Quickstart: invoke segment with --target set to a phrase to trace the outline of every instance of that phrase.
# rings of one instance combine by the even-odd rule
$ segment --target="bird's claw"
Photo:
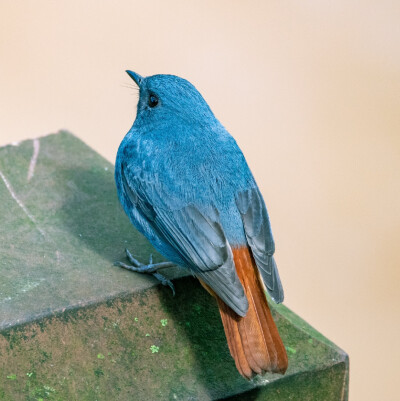
[[[153,258],[151,253],[149,259],[149,264],[145,265],[140,262],[135,258],[133,256],[128,249],[125,249],[126,255],[128,259],[132,265],[128,265],[122,262],[118,261],[114,262],[114,266],[122,267],[123,268],[134,272],[141,273],[151,274],[159,281],[165,286],[169,286],[173,292],[173,296],[175,296],[175,290],[172,281],[168,279],[157,271],[160,269],[176,266],[171,262],[153,263]]]
[[[156,279],[160,281],[162,285],[167,286],[169,286],[171,289],[174,297],[175,295],[175,291],[174,286],[171,280],[168,279],[164,276],[159,273],[155,272],[157,273],[153,273],[153,275]]]

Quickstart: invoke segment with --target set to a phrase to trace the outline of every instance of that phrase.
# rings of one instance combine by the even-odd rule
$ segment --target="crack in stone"
[[[6,178],[2,172],[0,170],[0,176],[2,179],[7,189],[12,197],[16,202],[18,205],[24,212],[29,219],[35,226],[42,236],[45,237],[45,233],[38,225],[34,216],[30,213],[26,207],[16,195],[11,185]]]
[[[33,140],[33,154],[30,163],[28,171],[27,179],[29,182],[34,175],[34,170],[36,165],[39,152],[40,148],[40,142],[38,138],[34,139]]]

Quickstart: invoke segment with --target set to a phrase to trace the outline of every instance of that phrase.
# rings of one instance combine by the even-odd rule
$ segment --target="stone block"
[[[283,305],[272,305],[272,311],[289,354],[289,367],[286,375],[268,374],[249,383],[240,376],[229,353],[216,303],[194,278],[177,269],[164,273],[175,279],[176,295],[150,277],[129,272],[113,266],[113,261],[125,259],[124,250],[127,246],[139,260],[146,261],[152,252],[155,262],[163,260],[142,235],[137,232],[124,214],[116,196],[112,165],[74,136],[65,132],[0,148],[0,399],[9,401],[28,400],[245,400],[348,400],[348,355]]]

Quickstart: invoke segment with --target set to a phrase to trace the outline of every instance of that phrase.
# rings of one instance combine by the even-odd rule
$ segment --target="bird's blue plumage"
[[[264,202],[245,159],[236,142],[216,118],[203,98],[193,85],[181,78],[170,75],[156,75],[139,79],[140,94],[136,120],[119,147],[116,161],[115,176],[119,199],[125,211],[138,230],[147,237],[156,249],[168,259],[187,268],[204,281],[233,309],[242,316],[247,312],[247,302],[234,268],[231,247],[250,245],[263,278],[272,296],[278,301],[282,301],[283,293],[276,267],[273,261],[274,243]]]

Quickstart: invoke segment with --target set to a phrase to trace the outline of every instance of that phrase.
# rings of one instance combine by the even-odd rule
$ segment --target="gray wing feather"
[[[275,246],[273,238],[269,219],[266,207],[258,187],[239,192],[236,197],[236,203],[241,215],[248,243],[250,247],[257,266],[261,274],[264,283],[272,299],[278,303],[282,302],[284,298],[284,293],[276,264],[273,255],[275,251]]]
[[[209,207],[207,211],[201,210],[192,203],[178,209],[175,205],[169,205],[170,200],[167,196],[163,197],[161,189],[154,183],[146,182],[146,186],[134,181],[134,185],[130,184],[122,169],[122,181],[125,193],[134,207],[147,221],[159,238],[173,248],[192,273],[209,285],[221,299],[239,315],[244,316],[248,309],[248,302],[234,266],[232,251],[219,220],[219,215],[217,209]]]

